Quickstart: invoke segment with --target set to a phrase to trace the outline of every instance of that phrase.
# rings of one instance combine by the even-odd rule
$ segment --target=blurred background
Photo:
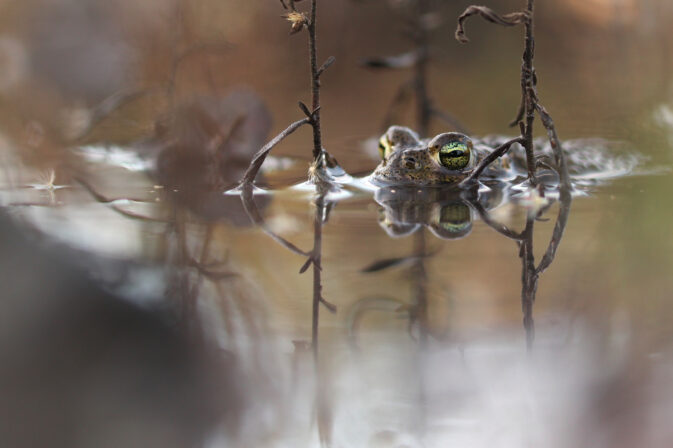
[[[321,312],[318,358],[311,357],[311,277],[297,273],[305,260],[254,226],[237,198],[220,194],[240,177],[255,150],[302,115],[296,101],[310,103],[306,32],[292,34],[278,0],[23,0],[0,0],[0,145],[3,218],[0,368],[1,446],[336,446],[389,447],[443,446],[664,447],[673,443],[669,421],[673,411],[672,279],[673,249],[670,165],[673,141],[673,4],[668,0],[583,0],[536,2],[536,66],[540,99],[553,116],[561,139],[600,138],[619,142],[642,161],[633,173],[609,184],[592,187],[573,201],[569,222],[553,265],[541,276],[535,308],[536,334],[532,353],[526,349],[521,309],[521,266],[517,245],[475,218],[469,235],[449,242],[425,233],[428,257],[423,257],[428,319],[420,324],[430,335],[430,346],[419,344],[419,322],[412,317],[420,274],[403,262],[380,272],[362,272],[375,261],[405,258],[419,248],[417,237],[391,238],[376,223],[382,208],[368,196],[355,196],[336,204],[323,228],[323,290],[338,313]],[[379,163],[363,143],[377,135],[399,87],[413,78],[410,69],[377,70],[363,66],[366,59],[411,52],[415,0],[318,0],[318,58],[337,57],[322,79],[323,144],[349,173],[366,173]],[[475,18],[467,23],[468,45],[454,40],[455,20],[470,1],[429,1],[429,95],[434,105],[455,117],[472,135],[515,134],[508,126],[519,104],[523,29],[498,27]],[[279,192],[256,198],[267,228],[307,251],[312,245],[315,207],[312,196],[281,189],[305,178],[312,142],[307,126],[276,147],[264,179]],[[558,208],[556,204],[535,229],[535,255],[539,259],[550,239]],[[498,218],[515,229],[525,225],[527,209],[506,204],[495,210]],[[413,101],[398,109],[395,123],[414,127],[416,120]],[[482,1],[502,13],[522,9],[524,0]],[[432,121],[431,135],[448,129],[441,121]]]

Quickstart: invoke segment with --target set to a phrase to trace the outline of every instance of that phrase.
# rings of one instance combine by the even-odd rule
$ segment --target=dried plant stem
[[[525,142],[525,138],[520,136],[506,142],[491,152],[488,156],[484,158],[468,177],[463,180],[460,185],[463,186],[468,185],[476,181],[485,169],[496,160],[508,152],[512,144],[517,143],[523,144]]]
[[[522,81],[523,93],[525,97],[525,112],[526,120],[524,134],[525,139],[524,146],[526,153],[528,175],[532,186],[537,183],[535,172],[535,163],[533,141],[533,125],[535,117],[535,106],[536,102],[535,83],[535,78],[533,64],[535,46],[534,37],[534,0],[527,0],[527,9],[528,17],[525,23],[525,47],[523,55],[522,76]]]
[[[522,97],[515,120],[510,125],[523,124],[521,134],[524,140],[522,144],[526,151],[527,168],[529,180],[532,185],[536,185],[537,181],[535,172],[536,168],[533,140],[533,128],[536,111],[540,116],[541,120],[546,129],[554,153],[561,182],[562,190],[569,190],[571,186],[561,143],[550,115],[539,102],[536,88],[537,80],[533,63],[535,51],[534,28],[534,0],[527,0],[525,11],[513,13],[501,16],[486,7],[480,6],[469,6],[459,18],[455,38],[464,43],[468,41],[464,31],[464,23],[469,16],[478,15],[493,23],[508,26],[523,24],[525,28],[525,45],[522,59],[521,80],[521,87]]]
[[[536,108],[540,116],[541,120],[547,131],[549,141],[550,141],[554,154],[558,171],[560,176],[561,187],[561,194],[570,195],[571,185],[567,165],[562,146],[552,119],[548,112],[541,104],[536,103]]]
[[[241,182],[242,187],[251,186],[266,158],[272,149],[285,138],[294,132],[300,127],[311,122],[309,118],[304,118],[293,123],[264,146],[255,154],[248,168],[245,173]]]
[[[323,151],[322,144],[320,105],[320,77],[335,61],[334,57],[328,58],[322,65],[318,67],[317,58],[316,27],[317,11],[317,0],[311,0],[311,5],[309,17],[298,11],[295,6],[295,1],[290,0],[286,2],[281,0],[281,5],[290,12],[285,16],[292,24],[291,35],[305,28],[308,32],[308,39],[311,85],[312,107],[311,111],[304,103],[299,102],[299,107],[307,117],[292,124],[259,151],[255,155],[241,182],[241,187],[250,188],[266,157],[273,147],[288,135],[304,124],[310,124],[313,131],[313,155],[314,165],[319,167]]]
[[[310,20],[308,25],[310,66],[313,118],[310,124],[313,129],[313,139],[314,143],[313,152],[314,163],[318,161],[322,148],[321,122],[320,111],[320,82],[319,78],[320,74],[317,62],[317,56],[316,33],[317,0],[311,0],[311,5]]]

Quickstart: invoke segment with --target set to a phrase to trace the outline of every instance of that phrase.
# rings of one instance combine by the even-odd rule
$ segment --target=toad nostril
[[[416,164],[416,158],[412,156],[405,156],[403,160],[404,160],[404,164],[406,168],[411,169],[415,168]]]

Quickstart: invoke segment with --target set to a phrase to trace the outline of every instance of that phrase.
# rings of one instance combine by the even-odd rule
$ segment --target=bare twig
[[[524,99],[526,124],[524,132],[525,139],[524,146],[526,153],[528,176],[532,185],[537,184],[535,173],[535,162],[533,140],[533,126],[535,115],[535,104],[537,104],[537,99],[533,64],[535,44],[533,33],[533,28],[534,0],[527,0],[527,7],[528,19],[525,23],[525,47],[523,55],[522,74],[522,79],[521,83]]]
[[[322,150],[322,142],[320,114],[320,85],[317,61],[316,30],[317,0],[311,0],[310,22],[308,23],[310,67],[312,99],[312,108],[315,112],[312,124],[314,145],[313,150],[313,158],[316,163]]]
[[[317,76],[320,77],[324,71],[326,71],[336,60],[335,56],[330,56],[320,67],[317,72]]]
[[[519,107],[514,121],[510,123],[510,127],[518,124],[522,125],[523,145],[525,149],[528,175],[530,182],[533,186],[537,184],[536,173],[537,166],[534,153],[533,138],[533,125],[536,111],[540,116],[541,120],[547,131],[548,137],[554,151],[562,186],[566,189],[570,189],[570,183],[562,147],[551,116],[540,103],[536,88],[537,80],[533,64],[535,48],[534,31],[534,0],[527,0],[526,9],[522,12],[517,12],[501,16],[486,7],[476,6],[469,6],[459,18],[455,37],[461,42],[468,42],[464,30],[464,20],[473,15],[479,15],[491,22],[502,25],[509,26],[523,24],[525,28],[525,46],[522,59],[521,78],[521,89],[522,95]]]
[[[241,184],[243,186],[252,184],[270,151],[285,138],[294,132],[300,127],[310,122],[310,118],[305,118],[291,124],[291,125],[275,137],[257,152],[254,156],[242,179]]]
[[[567,165],[560,140],[551,117],[542,104],[536,103],[536,108],[540,116],[541,120],[547,131],[548,137],[554,154],[560,177],[561,185],[563,187],[562,191],[569,191],[571,188]]]
[[[307,117],[292,124],[255,154],[241,182],[241,186],[245,188],[251,186],[268,153],[273,147],[298,128],[305,124],[311,125],[313,132],[313,160],[315,165],[319,164],[323,150],[322,143],[320,93],[320,77],[326,69],[335,62],[335,58],[330,56],[319,68],[317,62],[316,25],[317,0],[311,0],[310,12],[308,17],[303,13],[298,12],[295,5],[299,0],[281,0],[281,5],[290,12],[284,16],[292,23],[292,34],[306,28],[308,32],[309,59],[311,87],[312,106],[310,110],[304,103],[299,102],[299,107]]]
[[[489,165],[502,156],[509,150],[512,144],[517,143],[523,143],[525,139],[521,136],[510,140],[501,145],[484,158],[468,177],[466,177],[459,185],[464,186],[469,185],[478,179],[481,174]]]
[[[518,12],[502,15],[498,14],[489,8],[484,6],[473,6],[468,7],[458,18],[458,26],[455,33],[455,38],[462,43],[470,42],[466,36],[464,29],[464,22],[471,16],[478,15],[492,23],[504,26],[514,26],[528,22],[529,16],[526,12]]]

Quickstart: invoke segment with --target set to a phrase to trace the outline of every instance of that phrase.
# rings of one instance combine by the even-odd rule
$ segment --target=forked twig
[[[479,15],[490,22],[506,26],[521,24],[525,25],[525,46],[522,59],[521,78],[521,88],[522,96],[515,119],[509,126],[523,123],[522,134],[524,138],[523,145],[526,151],[528,177],[533,186],[537,183],[535,171],[536,167],[533,142],[533,125],[536,111],[540,116],[541,120],[547,131],[548,137],[554,151],[562,186],[569,190],[570,185],[565,158],[559,138],[550,115],[540,103],[536,88],[537,80],[533,64],[535,45],[533,30],[534,14],[534,0],[528,0],[525,11],[503,15],[499,15],[488,8],[480,6],[469,6],[459,18],[455,38],[463,43],[468,41],[464,31],[464,23],[467,18],[474,15]]]
[[[294,123],[256,153],[241,181],[241,186],[245,187],[252,184],[268,153],[278,143],[301,126],[307,124],[311,125],[313,132],[313,149],[312,153],[314,164],[318,164],[323,150],[322,146],[320,92],[320,77],[336,60],[332,55],[322,65],[318,66],[317,57],[316,28],[317,6],[317,0],[311,0],[310,11],[308,15],[298,11],[295,4],[298,0],[280,0],[284,9],[290,12],[284,16],[291,24],[291,35],[306,29],[308,33],[309,61],[310,70],[312,106],[310,110],[304,103],[299,102],[300,107],[307,117]]]

